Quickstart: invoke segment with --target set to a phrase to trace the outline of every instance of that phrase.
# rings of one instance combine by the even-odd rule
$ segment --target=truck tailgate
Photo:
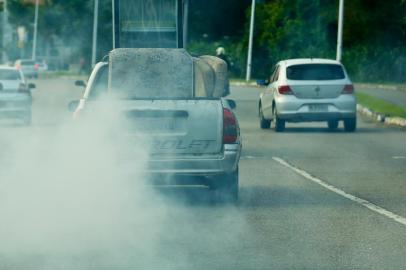
[[[222,146],[223,112],[221,100],[217,99],[201,99],[183,100],[126,100],[119,104],[120,114],[123,116],[125,125],[124,130],[128,136],[136,138],[141,138],[149,143],[150,154],[211,154],[221,152]]]

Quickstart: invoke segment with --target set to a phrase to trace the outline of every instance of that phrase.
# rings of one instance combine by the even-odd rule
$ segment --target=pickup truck
[[[209,81],[217,76],[218,71],[215,66],[212,72],[207,72],[208,65],[204,65],[203,71],[198,68],[198,59],[193,58],[184,49],[116,49],[110,53],[108,61],[97,63],[90,76],[87,84],[78,80],[75,85],[86,87],[83,96],[80,100],[71,102],[69,106],[75,120],[103,109],[109,103],[114,103],[114,109],[126,123],[120,133],[146,140],[148,152],[146,170],[153,185],[204,185],[211,189],[216,200],[235,202],[238,198],[238,165],[242,146],[238,122],[233,110],[235,103],[224,98],[214,89],[204,89],[208,85],[212,88],[217,84]],[[227,92],[227,83],[224,79],[224,91]]]

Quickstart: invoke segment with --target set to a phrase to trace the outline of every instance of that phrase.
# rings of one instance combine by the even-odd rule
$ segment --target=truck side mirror
[[[235,101],[230,99],[227,99],[227,101],[231,109],[235,109],[237,106]]]
[[[86,83],[82,80],[76,80],[75,82],[75,86],[84,87],[86,87]]]

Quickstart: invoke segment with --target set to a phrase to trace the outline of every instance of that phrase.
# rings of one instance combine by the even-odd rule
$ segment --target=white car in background
[[[25,77],[30,78],[38,78],[38,71],[39,67],[37,63],[33,60],[29,59],[20,59],[15,62],[15,66],[17,69],[22,71]]]
[[[31,125],[31,116],[32,98],[30,90],[36,87],[35,84],[29,83],[28,85],[21,71],[13,67],[0,66],[0,119],[10,118],[17,119],[21,119],[25,125]]]
[[[356,98],[354,94],[354,88],[343,65],[339,62],[334,60],[320,59],[291,59],[278,62],[274,68],[269,81],[258,81],[258,85],[267,85],[266,89],[260,96],[258,111],[259,111],[260,125],[262,129],[270,128],[272,120],[275,126],[275,131],[280,132],[284,130],[286,122],[298,122],[327,121],[329,129],[334,130],[338,128],[339,121],[343,121],[345,131],[353,133],[356,129]]]

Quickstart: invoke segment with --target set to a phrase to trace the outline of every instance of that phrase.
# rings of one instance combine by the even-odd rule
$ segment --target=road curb
[[[251,82],[249,83],[245,82],[230,82],[230,85],[233,86],[238,86],[242,87],[240,86],[253,87],[260,87],[255,83],[257,82]]]
[[[405,118],[397,117],[393,117],[385,116],[384,114],[375,112],[370,109],[359,104],[357,104],[357,111],[361,114],[366,116],[378,122],[383,123],[387,125],[391,125],[395,126],[406,127],[406,120]]]

